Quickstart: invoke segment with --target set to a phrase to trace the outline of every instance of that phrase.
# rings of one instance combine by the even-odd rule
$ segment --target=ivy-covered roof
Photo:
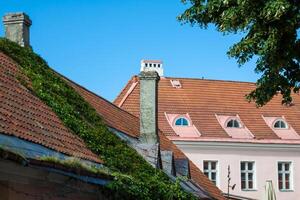
[[[1,72],[0,85],[1,90],[0,127],[0,132],[3,134],[13,135],[32,142],[43,145],[56,150],[76,157],[80,157],[100,162],[103,161],[105,166],[110,170],[115,178],[107,187],[112,191],[110,195],[116,199],[195,199],[195,196],[184,191],[181,187],[178,181],[172,182],[161,170],[155,169],[149,164],[133,149],[109,130],[107,126],[107,120],[103,119],[91,104],[84,99],[67,81],[50,68],[44,60],[30,49],[21,47],[16,44],[5,39],[0,39],[0,47],[1,57],[0,68]],[[4,104],[11,109],[2,108]],[[44,120],[35,120],[42,116]]]

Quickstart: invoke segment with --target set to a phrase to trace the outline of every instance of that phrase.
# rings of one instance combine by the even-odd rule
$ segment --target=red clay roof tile
[[[0,53],[0,107],[0,132],[4,134],[11,135],[42,145],[63,153],[74,156],[98,162],[102,162],[98,157],[89,150],[81,139],[71,133],[62,123],[52,110],[23,86],[19,82],[16,77],[20,73],[17,66],[12,60],[2,53]],[[91,104],[102,117],[107,124],[109,126],[133,137],[139,137],[139,118],[128,112],[123,110],[99,96],[91,92],[70,80],[60,75],[63,78],[81,95]],[[206,190],[214,199],[225,199],[222,195],[221,191],[190,161],[190,169],[191,179]],[[162,150],[171,150],[174,154],[174,158],[187,158],[165,135],[159,132],[160,142],[160,146]],[[126,91],[126,86],[123,91]]]
[[[167,136],[177,136],[167,121],[164,113],[173,114],[184,114],[188,113],[193,123],[202,134],[201,137],[231,138],[221,126],[215,116],[215,114],[224,115],[232,115],[234,116],[238,114],[241,120],[254,135],[256,139],[280,139],[268,126],[263,119],[261,115],[268,116],[285,116],[289,124],[294,128],[297,133],[300,133],[300,98],[299,94],[293,94],[293,106],[285,106],[281,104],[281,95],[276,96],[265,106],[261,108],[257,108],[254,103],[250,103],[246,101],[245,96],[247,94],[255,88],[255,84],[246,82],[223,81],[199,79],[179,78],[174,78],[162,77],[159,82],[158,97],[158,122],[160,130]],[[135,82],[137,78],[135,75],[128,83],[119,95],[114,102],[117,106],[123,100],[122,108],[138,117],[139,115],[139,83],[135,88],[124,100],[124,98],[127,91],[130,87],[134,78]],[[177,89],[172,87],[170,80],[175,79],[181,82],[182,88]]]
[[[69,131],[63,124],[53,111],[31,92],[18,81],[18,76],[24,76],[19,69],[16,63],[4,54],[0,52],[0,132],[3,134],[15,136],[22,139],[39,144],[62,153],[72,156],[100,163],[102,163],[101,159],[89,150],[81,139]]]

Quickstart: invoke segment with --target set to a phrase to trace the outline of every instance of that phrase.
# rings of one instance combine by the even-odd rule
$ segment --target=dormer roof
[[[287,122],[293,129],[298,136],[300,132],[300,98],[299,94],[293,94],[293,106],[286,106],[281,104],[281,95],[275,96],[268,104],[261,108],[257,108],[253,102],[249,102],[245,99],[245,95],[255,89],[255,83],[234,81],[211,80],[203,79],[165,77],[160,79],[158,89],[158,126],[166,136],[173,139],[179,136],[170,125],[164,113],[171,114],[177,114],[188,113],[195,127],[202,134],[198,138],[217,139],[228,139],[235,138],[230,135],[234,133],[234,129],[228,134],[216,116],[238,116],[238,118],[246,128],[243,134],[240,130],[238,138],[243,139],[246,141],[250,140],[253,142],[260,140],[275,140],[278,142],[287,143],[291,141],[278,136],[261,116],[284,116]],[[138,117],[139,115],[139,82],[135,75],[128,83],[123,90],[114,101],[117,106],[121,101],[123,102],[120,107]],[[173,80],[178,80],[181,85],[180,89],[175,88],[169,82]],[[129,95],[125,95],[134,81],[135,86]],[[293,137],[295,141],[300,143],[297,137]],[[182,135],[180,138],[185,139]],[[186,138],[187,140],[192,138]]]

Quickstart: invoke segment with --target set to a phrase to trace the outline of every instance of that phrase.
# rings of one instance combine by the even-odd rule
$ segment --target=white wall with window
[[[223,142],[195,141],[173,141],[209,178],[225,193],[227,193],[227,180],[228,165],[230,165],[231,177],[231,185],[236,184],[235,190],[230,190],[230,194],[257,199],[263,199],[264,189],[267,180],[271,180],[276,193],[277,199],[281,200],[290,199],[299,199],[300,195],[300,145],[271,144],[257,144],[245,143]]]

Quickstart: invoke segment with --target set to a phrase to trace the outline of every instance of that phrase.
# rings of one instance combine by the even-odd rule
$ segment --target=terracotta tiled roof
[[[4,54],[0,52],[0,133],[17,137],[34,143],[39,144],[59,152],[72,156],[97,162],[102,163],[98,156],[92,153],[81,139],[69,131],[63,124],[53,111],[31,92],[18,81],[18,76],[23,76],[18,67],[17,64]]]
[[[230,138],[230,136],[226,133],[217,120],[215,115],[238,115],[243,122],[255,137],[255,139],[280,139],[265,122],[262,116],[268,116],[279,117],[284,116],[289,124],[294,128],[297,133],[300,133],[300,96],[297,94],[293,94],[293,106],[285,106],[281,104],[281,95],[275,96],[268,104],[261,108],[257,108],[254,103],[250,103],[246,101],[245,96],[247,94],[255,88],[255,84],[246,82],[223,81],[198,79],[161,77],[158,88],[158,121],[159,127],[166,136],[177,136],[167,121],[165,116],[165,112],[169,114],[184,114],[188,113],[193,123],[200,132],[202,138]],[[138,81],[136,76],[134,76],[119,95],[114,102],[117,105],[138,117],[139,115],[139,84],[137,84],[132,92],[126,96],[126,94],[133,82]],[[183,88],[173,88],[169,80],[179,80]]]
[[[91,105],[96,109],[97,113],[101,116],[104,121],[109,127],[113,128],[133,137],[138,137],[139,135],[139,118],[133,115],[126,111],[121,109],[115,105],[105,99],[101,97],[81,86],[70,80],[65,77],[62,76],[69,84],[71,86]]]
[[[87,149],[83,141],[79,138],[71,133],[62,123],[51,109],[18,82],[17,76],[22,75],[17,66],[10,58],[1,53],[0,54],[0,132],[4,134],[11,135],[39,144],[63,153],[74,156],[98,162],[103,162],[97,156]],[[107,125],[133,137],[139,137],[139,118],[123,110],[99,96],[91,92],[70,80],[60,75],[66,81],[95,108],[99,115],[101,115]],[[210,195],[216,199],[223,199],[221,192],[216,186],[212,184],[204,174],[190,161],[190,172],[192,180],[207,191]],[[160,141],[160,146],[162,150],[171,150],[174,154],[174,158],[187,158],[164,134],[159,133]]]
[[[90,103],[102,117],[109,126],[133,137],[139,137],[139,118],[123,110],[116,106],[99,96],[68,79],[64,77],[64,78],[78,93],[84,97],[86,101]],[[190,160],[190,169],[191,179],[196,183],[202,187],[213,197],[217,199],[224,199],[221,191],[200,171]],[[159,132],[160,142],[160,146],[162,150],[169,150],[174,152],[174,158],[187,158],[165,135],[160,133]]]

